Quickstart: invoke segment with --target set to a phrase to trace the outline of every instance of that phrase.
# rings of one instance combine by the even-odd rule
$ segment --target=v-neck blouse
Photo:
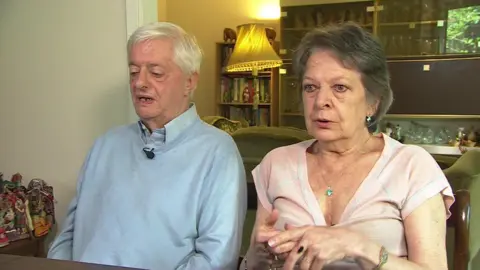
[[[403,257],[408,255],[403,224],[403,220],[418,207],[428,199],[439,193],[443,194],[447,219],[450,215],[449,207],[454,203],[453,192],[443,172],[430,154],[419,146],[402,144],[383,134],[385,145],[381,155],[367,176],[362,182],[344,210],[337,226],[346,226],[363,234],[372,240],[384,246],[392,254]],[[286,222],[296,226],[309,225],[326,226],[326,222],[318,202],[308,181],[306,150],[315,140],[308,140],[299,143],[274,149],[266,155],[262,161],[252,172],[259,201],[267,211],[272,211],[275,207],[279,212],[279,219],[276,225],[277,229],[282,230]]]

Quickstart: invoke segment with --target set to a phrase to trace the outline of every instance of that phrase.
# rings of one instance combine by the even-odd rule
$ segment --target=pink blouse
[[[382,245],[392,254],[403,257],[408,255],[403,224],[404,219],[425,201],[439,193],[443,195],[447,217],[451,216],[449,209],[454,201],[452,190],[440,167],[429,153],[419,146],[402,144],[383,134],[385,145],[381,155],[372,169],[363,181],[346,207],[337,226],[345,226],[362,233],[374,241]],[[270,212],[274,208],[279,210],[279,219],[276,225],[277,229],[282,230],[286,221],[295,226],[308,225],[326,226],[322,211],[308,181],[306,158],[306,150],[315,140],[309,140],[303,142],[275,149],[268,153],[261,162],[252,172],[259,200],[266,210]],[[357,267],[347,262],[339,262],[334,269],[357,269]]]

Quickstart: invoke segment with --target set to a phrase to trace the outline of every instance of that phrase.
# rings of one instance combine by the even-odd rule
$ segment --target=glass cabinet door
[[[291,62],[285,61],[280,70],[280,87],[279,104],[280,102],[279,111],[280,118],[279,125],[282,126],[286,126],[295,127],[303,129],[305,128],[305,125],[303,115],[303,110],[302,95],[300,83],[295,75],[293,74]]]
[[[385,47],[386,52],[388,57],[431,56],[457,54],[479,54],[480,32],[480,0],[377,0],[377,12],[376,33]]]
[[[325,1],[318,0],[318,4],[313,5],[281,6],[281,48],[280,53],[284,59],[291,59],[291,55],[302,38],[307,32],[317,27],[333,23],[353,21],[358,23],[373,32],[373,12],[374,1],[369,1],[347,0],[340,3],[325,4]]]

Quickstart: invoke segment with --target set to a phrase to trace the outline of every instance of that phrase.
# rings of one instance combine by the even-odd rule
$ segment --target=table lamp
[[[226,69],[227,72],[240,72],[251,71],[253,76],[254,82],[253,84],[255,91],[253,99],[253,109],[258,110],[260,90],[259,92],[258,72],[261,70],[278,67],[282,65],[282,61],[272,47],[267,37],[265,27],[263,24],[252,24],[237,25],[237,39],[235,46],[227,64]]]

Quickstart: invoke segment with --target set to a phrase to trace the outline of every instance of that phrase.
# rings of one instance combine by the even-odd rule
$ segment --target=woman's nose
[[[332,94],[331,90],[325,87],[323,88],[318,90],[315,97],[315,103],[316,107],[321,108],[327,107],[331,107],[331,100]]]

